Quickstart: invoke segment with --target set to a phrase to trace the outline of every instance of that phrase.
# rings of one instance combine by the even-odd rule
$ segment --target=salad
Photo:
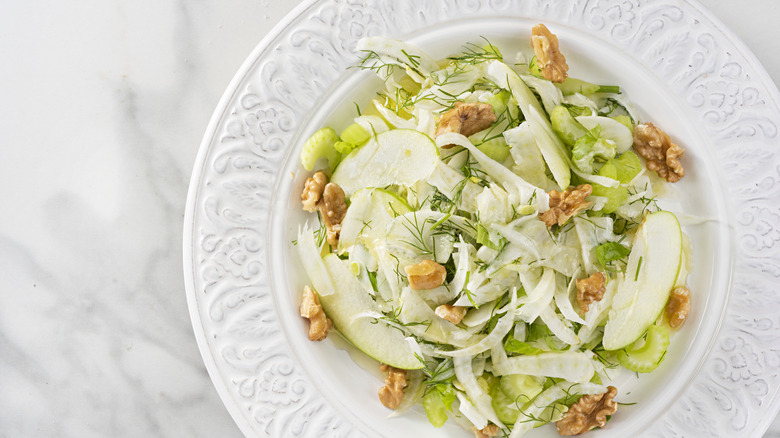
[[[528,50],[509,59],[488,40],[467,44],[462,52],[440,60],[405,42],[378,37],[363,38],[357,47],[366,55],[357,67],[374,72],[384,80],[384,87],[368,105],[359,106],[353,123],[339,130],[324,126],[304,143],[300,163],[310,174],[301,193],[303,208],[317,215],[301,227],[295,245],[310,282],[302,294],[300,312],[309,322],[309,339],[322,341],[333,327],[361,351],[377,360],[388,377],[377,393],[381,403],[401,414],[420,402],[433,427],[452,421],[479,436],[518,436],[551,422],[561,435],[575,435],[603,427],[618,408],[618,388],[606,385],[620,369],[649,374],[664,360],[672,332],[684,322],[691,303],[686,281],[690,259],[687,241],[674,214],[657,207],[656,192],[683,177],[682,149],[652,123],[643,123],[620,88],[571,78],[556,36],[542,24],[534,26]]]

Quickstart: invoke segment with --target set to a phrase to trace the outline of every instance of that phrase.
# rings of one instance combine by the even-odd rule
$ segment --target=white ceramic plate
[[[307,341],[305,323],[297,314],[297,304],[305,279],[290,244],[304,219],[299,196],[306,175],[297,162],[302,141],[322,125],[344,126],[354,114],[353,102],[366,103],[380,83],[368,73],[346,68],[356,63],[355,41],[369,34],[407,39],[439,58],[457,52],[463,44],[486,37],[508,56],[527,43],[531,25],[544,21],[559,37],[574,77],[620,85],[637,107],[643,119],[660,125],[685,147],[686,175],[666,207],[678,212],[693,243],[695,264],[690,280],[694,307],[686,325],[675,337],[665,361],[656,372],[620,387],[620,401],[638,404],[622,407],[606,427],[591,436],[760,436],[777,413],[780,361],[775,342],[780,336],[780,295],[773,292],[780,273],[779,159],[776,150],[780,112],[777,89],[750,52],[698,4],[687,1],[657,0],[652,2],[591,0],[550,2],[541,0],[383,1],[358,2],[329,0],[302,4],[262,41],[235,77],[215,113],[202,144],[192,178],[185,217],[184,260],[187,293],[194,329],[206,366],[228,410],[247,436],[428,436],[473,436],[451,424],[434,430],[420,409],[390,420],[375,396],[381,379],[375,365],[358,355],[350,356],[337,335],[320,344]],[[532,436],[558,436],[552,428],[539,428]]]

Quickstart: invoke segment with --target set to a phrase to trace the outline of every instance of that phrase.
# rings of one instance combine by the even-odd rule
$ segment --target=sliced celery
[[[536,397],[543,389],[543,385],[536,377],[523,374],[511,374],[500,377],[499,386],[504,393],[513,400],[522,405]]]
[[[340,135],[341,141],[348,143],[354,146],[359,146],[363,144],[369,140],[372,134],[369,132],[360,125],[356,123],[353,123],[345,128]]]
[[[494,114],[499,115],[506,111],[508,102],[511,97],[511,93],[505,90],[501,90],[499,93],[490,95],[485,98],[485,103],[490,104],[493,110]]]
[[[493,388],[490,392],[491,400],[491,404],[497,415],[499,420],[507,424],[514,424],[517,420],[520,414],[518,407],[514,399],[510,398],[498,385]],[[524,405],[524,400],[520,402],[520,406]]]
[[[498,60],[503,61],[503,56],[498,47],[497,47],[492,44],[488,42],[488,44],[484,45],[482,48],[484,52],[488,55],[492,54],[496,56]]]
[[[603,208],[599,211],[603,213],[608,214],[613,212],[628,199],[628,190],[625,186],[608,187],[593,183],[592,186],[594,196],[606,197],[607,201]],[[610,160],[602,166],[598,173],[599,176],[604,176],[609,178],[616,179],[618,174],[616,165]]]
[[[624,184],[628,183],[638,175],[642,168],[640,160],[636,154],[631,151],[627,151],[620,156],[609,161],[615,168],[615,173],[613,178],[618,180]]]
[[[325,127],[315,132],[304,144],[301,153],[301,162],[303,167],[308,171],[313,170],[317,162],[321,158],[326,158],[331,171],[336,167],[340,159],[340,155],[334,147],[334,145],[339,139],[337,133],[331,127]]]
[[[583,80],[568,77],[561,83],[556,83],[555,86],[560,89],[563,95],[571,95],[575,93],[585,94],[585,95],[599,92],[600,86]]]
[[[635,349],[628,347],[618,352],[617,357],[619,363],[628,369],[637,372],[644,373],[648,373],[656,369],[664,359],[668,347],[670,343],[669,332],[665,327],[657,325],[651,325],[648,329],[646,336],[645,344],[641,347]]]
[[[556,106],[550,114],[550,120],[554,131],[568,146],[572,147],[576,142],[580,138],[587,134],[587,129],[574,118],[566,107],[562,106]]]
[[[594,165],[597,159],[610,159],[614,157],[616,153],[616,149],[615,142],[606,139],[601,136],[601,127],[597,125],[576,141],[572,149],[572,160],[576,167],[582,171],[591,174],[594,172]]]
[[[633,135],[634,128],[634,125],[632,119],[627,115],[618,115],[616,116],[609,116],[613,119],[619,122],[625,126],[629,128]]]
[[[542,78],[543,77],[541,69],[538,64],[538,62],[536,56],[533,56],[529,62],[529,66],[528,64],[530,74],[536,77]]]
[[[422,403],[428,419],[433,426],[438,428],[444,425],[448,417],[446,413],[447,408],[443,400],[441,393],[434,387],[425,393],[422,399]]]
[[[621,94],[620,88],[619,86],[611,85],[602,85],[598,87],[598,92],[603,93]]]
[[[357,147],[356,145],[346,142],[342,141],[338,141],[334,143],[334,149],[339,153],[343,155],[347,155],[348,154]]]
[[[507,159],[510,153],[510,149],[503,137],[499,137],[483,142],[476,147],[492,159],[500,163]]]

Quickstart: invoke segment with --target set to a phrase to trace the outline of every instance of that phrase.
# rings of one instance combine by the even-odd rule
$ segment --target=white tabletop
[[[54,436],[77,437],[214,437],[237,437],[241,435],[217,395],[206,372],[192,332],[184,292],[181,249],[183,213],[189,178],[201,137],[220,96],[237,69],[258,42],[299,1],[239,0],[205,2],[161,0],[6,1],[0,3],[0,84],[2,155],[0,159],[0,194],[5,204],[0,224],[0,437]],[[703,2],[752,49],[776,83],[780,83],[780,11],[775,0],[709,0]],[[780,420],[775,420],[765,437],[780,437]]]

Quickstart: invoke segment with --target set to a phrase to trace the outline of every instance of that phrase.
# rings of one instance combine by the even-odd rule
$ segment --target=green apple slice
[[[402,369],[420,369],[423,365],[414,353],[411,346],[399,330],[365,315],[380,313],[376,303],[349,269],[336,255],[331,253],[325,256],[323,260],[335,287],[334,293],[327,295],[320,295],[320,302],[325,312],[339,332],[357,348],[378,361]]]
[[[359,190],[350,197],[350,205],[343,221],[339,239],[338,248],[340,252],[352,246],[360,239],[364,239],[364,243],[368,243],[386,234],[387,229],[393,221],[394,216],[405,214],[412,211],[411,207],[399,196],[386,190],[369,188]]]
[[[660,211],[646,216],[637,231],[627,265],[625,277],[620,281],[605,328],[603,339],[603,345],[606,350],[618,350],[638,340],[657,319],[667,303],[670,293],[676,282],[680,270],[682,253],[682,234],[678,220],[671,212]]]
[[[332,175],[331,181],[339,185],[348,197],[364,187],[383,187],[393,184],[409,186],[421,180],[429,177],[437,165],[439,153],[435,144],[431,138],[419,131],[408,129],[394,129],[380,134],[361,147],[353,151],[343,159]]]

